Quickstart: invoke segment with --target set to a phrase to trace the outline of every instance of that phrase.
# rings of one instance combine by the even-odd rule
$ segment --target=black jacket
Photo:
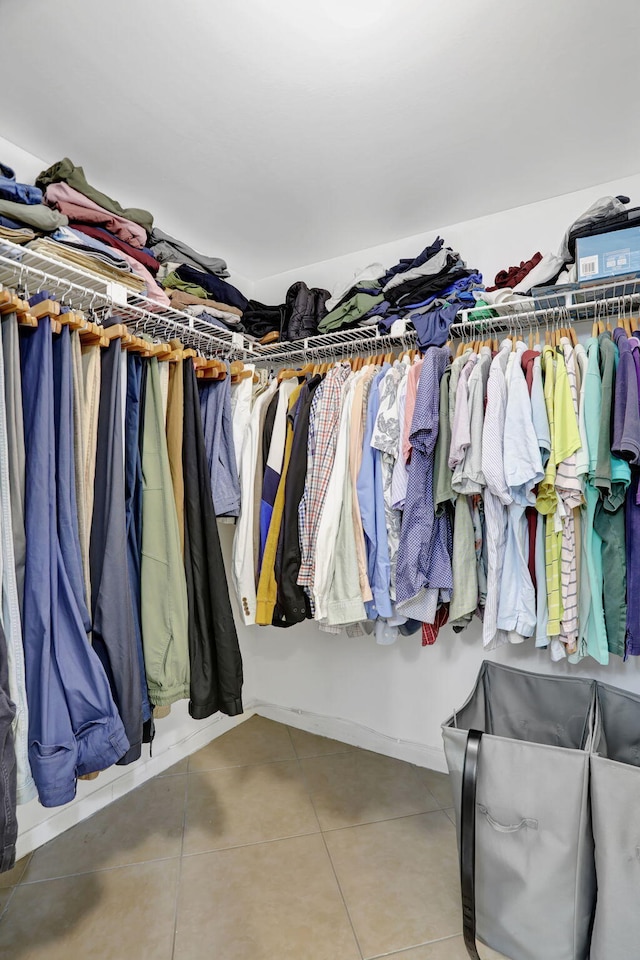
[[[195,371],[192,363],[188,358],[184,362],[184,413],[183,458],[185,522],[185,565],[189,612],[190,694],[189,713],[196,719],[204,719],[218,711],[234,716],[243,712],[241,695],[243,679],[242,661],[231,606],[212,497]]]
[[[302,280],[292,284],[287,292],[285,307],[285,329],[284,334],[289,341],[300,339],[316,335],[318,331],[318,323],[327,313],[325,305],[330,296],[329,291],[319,288],[309,288]]]

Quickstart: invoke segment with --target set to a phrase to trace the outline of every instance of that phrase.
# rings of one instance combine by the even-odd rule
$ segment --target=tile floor
[[[0,956],[20,960],[68,960],[79,956],[100,960],[291,960],[466,960],[461,931],[456,848],[448,777],[255,716],[195,754],[44,846],[0,878]],[[481,956],[494,960],[500,955],[481,946]]]

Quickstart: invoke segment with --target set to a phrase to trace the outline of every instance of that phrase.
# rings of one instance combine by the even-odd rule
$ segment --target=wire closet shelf
[[[0,282],[1,286],[17,288],[26,297],[43,290],[53,293],[61,303],[95,317],[97,323],[113,314],[117,316],[135,333],[145,333],[157,340],[181,339],[185,347],[192,347],[209,357],[222,356],[231,359],[248,359],[245,337],[226,330],[216,328],[194,316],[171,308],[165,308],[130,290],[126,290],[126,302],[121,302],[122,295],[115,297],[113,282],[98,275],[67,264],[34,250],[0,238]]]
[[[568,285],[566,289],[533,296],[522,296],[504,303],[461,310],[450,329],[450,338],[456,340],[498,333],[521,335],[530,330],[552,330],[557,327],[614,317],[629,316],[640,307],[640,277],[612,279],[588,286]],[[335,359],[361,353],[375,353],[400,347],[405,348],[417,346],[417,334],[413,328],[397,334],[379,332],[375,325],[358,327],[294,341],[253,346],[253,361],[275,367],[284,364],[301,364],[311,359]]]
[[[271,367],[302,364],[311,359],[338,360],[343,357],[417,346],[417,333],[411,328],[400,334],[381,333],[375,325],[366,325],[297,340],[260,344],[240,333],[225,330],[180,310],[160,306],[142,295],[126,289],[126,303],[121,289],[116,298],[112,281],[101,276],[4,239],[0,239],[0,284],[20,289],[26,296],[42,290],[54,293],[61,303],[94,315],[98,321],[114,313],[136,333],[145,333],[156,339],[178,339],[207,356],[241,360]],[[563,289],[491,305],[461,310],[450,329],[450,339],[461,339],[499,333],[520,335],[530,330],[551,330],[559,326],[631,315],[640,308],[640,277],[620,277],[585,285],[572,284]]]

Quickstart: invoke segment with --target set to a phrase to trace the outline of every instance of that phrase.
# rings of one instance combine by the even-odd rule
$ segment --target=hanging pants
[[[184,564],[180,544],[179,530],[168,455],[160,376],[157,359],[151,358],[147,362],[142,451],[143,489],[142,504],[141,611],[145,666],[151,704],[165,706],[189,696],[189,656],[187,595]]]
[[[183,470],[185,497],[185,562],[189,609],[189,647],[191,667],[191,682],[189,712],[196,719],[203,719],[218,711],[234,717],[243,712],[241,695],[243,678],[242,661],[229,596],[210,484],[210,479],[202,425],[196,377],[192,362],[184,360],[184,417]]]
[[[19,598],[17,584],[10,495],[8,432],[5,399],[5,372],[4,357],[0,356],[0,556],[2,604],[2,623],[7,652],[9,695],[15,706],[15,717],[13,723],[13,737],[17,766],[17,803],[27,803],[37,795],[28,757],[28,708],[26,690],[24,654]],[[4,354],[3,341],[0,337],[0,354]]]
[[[230,373],[227,369],[227,375],[224,381],[205,382],[200,389],[201,415],[210,476],[210,483],[216,516],[238,516],[240,511],[240,487],[236,456],[233,441],[233,428],[231,416]]]
[[[57,527],[52,331],[46,320],[36,327],[21,330],[22,382],[29,385],[23,392],[26,467],[25,523],[27,548],[26,553],[23,633],[29,718],[29,753],[31,768],[43,807],[67,803],[75,797],[77,776],[108,768],[129,750],[129,744],[102,665],[87,639],[85,625],[65,565]],[[60,431],[69,430],[72,424],[60,424]]]
[[[16,771],[17,767],[12,730],[15,708],[9,694],[7,649],[4,632],[0,623],[0,873],[8,871],[15,865],[15,849],[17,837],[16,798]]]
[[[125,513],[125,491],[123,449],[122,369],[120,340],[116,338],[102,354],[93,518],[90,547],[93,623],[93,645],[105,669],[131,747],[120,763],[129,763],[140,758],[143,726],[140,666],[127,562],[127,535]]]
[[[14,550],[14,557],[20,612],[22,616],[23,603],[26,548],[24,510],[25,488],[25,457],[21,378],[20,367],[19,331],[17,315],[13,313],[3,316],[1,321],[2,331],[7,433],[9,482]]]
[[[58,535],[64,563],[75,600],[87,633],[91,630],[91,620],[87,606],[88,600],[85,596],[85,585],[80,543],[76,495],[74,433],[74,409],[70,328],[64,325],[60,334],[52,339],[55,443],[56,447],[56,490]]]
[[[141,446],[142,436],[141,427],[144,402],[144,385],[146,366],[141,357],[130,352],[127,357],[128,368],[125,425],[125,504],[128,566],[133,616],[140,675],[142,714],[144,725],[143,742],[150,742],[153,738],[152,710],[150,705],[145,671],[141,626],[140,561],[142,546],[142,494],[143,484]]]

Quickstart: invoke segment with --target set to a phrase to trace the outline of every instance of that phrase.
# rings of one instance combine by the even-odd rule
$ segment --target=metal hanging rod
[[[113,313],[119,317],[135,332],[143,332],[160,339],[179,339],[187,346],[191,346],[210,356],[222,355],[231,359],[247,359],[250,355],[243,336],[218,328],[214,328],[205,321],[172,308],[165,308],[143,297],[127,291],[126,302],[118,302],[114,297],[113,285],[110,281],[96,274],[86,272],[38,252],[0,239],[0,284],[17,287],[34,292],[46,288],[63,302],[85,312],[93,312],[100,320]]]
[[[640,306],[640,278],[612,278],[606,281],[585,287],[571,284],[566,291],[556,290],[543,295],[522,298],[522,303],[510,301],[500,304],[492,304],[461,310],[456,321],[451,327],[452,333],[484,325],[487,329],[500,327],[506,328],[511,324],[520,322],[531,325],[539,321],[552,323],[558,316],[570,317],[574,323],[591,320],[595,317],[603,317]],[[483,312],[484,317],[473,316]],[[487,317],[490,312],[497,315]]]
[[[312,358],[327,358],[338,359],[343,356],[387,352],[400,346],[405,349],[416,345],[417,335],[413,329],[395,337],[388,333],[380,334],[376,326],[356,328],[284,343],[276,343],[265,346],[256,346],[252,362],[274,366],[285,364],[301,364]]]

